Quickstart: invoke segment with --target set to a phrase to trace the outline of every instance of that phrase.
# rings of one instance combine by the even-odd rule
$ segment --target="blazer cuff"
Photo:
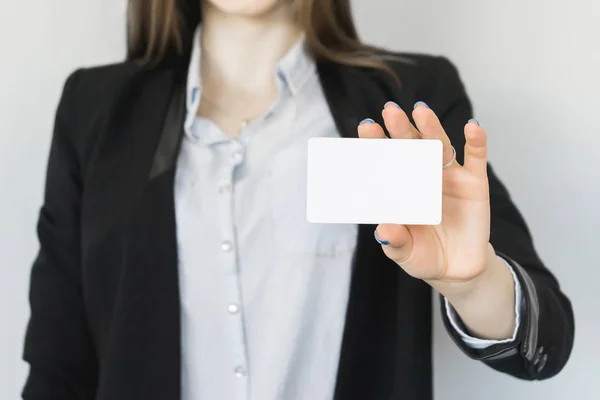
[[[442,313],[443,322],[453,341],[466,355],[473,359],[487,361],[492,361],[520,354],[530,362],[537,356],[539,317],[540,311],[536,288],[526,271],[517,263],[509,257],[501,253],[497,253],[511,268],[518,281],[521,291],[521,303],[519,313],[518,327],[513,340],[501,341],[482,348],[471,347],[463,339],[458,330],[454,327],[446,311]],[[441,306],[447,309],[445,298],[440,296]]]
[[[484,349],[496,344],[507,344],[515,341],[521,324],[521,317],[523,301],[523,297],[521,285],[513,268],[504,258],[498,256],[505,264],[510,271],[513,277],[515,289],[515,328],[510,338],[499,340],[493,340],[477,338],[468,334],[465,326],[455,310],[445,298],[444,299],[445,314],[453,329],[460,337],[465,344],[473,349]]]

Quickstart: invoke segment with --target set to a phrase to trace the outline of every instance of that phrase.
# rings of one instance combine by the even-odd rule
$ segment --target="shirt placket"
[[[247,346],[244,326],[239,265],[237,256],[238,252],[238,246],[236,240],[236,222],[234,218],[234,193],[236,181],[236,170],[241,167],[245,160],[245,153],[242,144],[237,141],[229,141],[223,154],[226,159],[224,163],[223,171],[218,187],[218,202],[221,242],[222,267],[226,276],[226,288],[224,297],[223,312],[228,314],[227,318],[228,334],[232,358],[231,373],[233,377],[238,400],[247,400],[249,393],[249,384],[247,352]]]

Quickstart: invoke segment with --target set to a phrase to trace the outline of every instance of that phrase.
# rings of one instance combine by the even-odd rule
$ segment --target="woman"
[[[130,39],[127,63],[77,71],[68,80],[59,106],[49,163],[46,194],[38,226],[41,248],[31,276],[31,316],[23,355],[32,367],[24,391],[24,399],[194,399],[337,399],[432,399],[431,352],[431,287],[441,295],[445,326],[458,346],[469,356],[516,377],[533,380],[551,377],[564,367],[572,347],[574,325],[571,305],[535,252],[526,226],[502,184],[487,165],[485,132],[471,116],[471,107],[455,68],[446,59],[408,54],[390,54],[359,43],[346,1],[322,0],[131,0],[129,9]],[[307,224],[305,217],[306,140],[311,136],[436,139],[443,141],[443,223],[438,226],[368,226]]]

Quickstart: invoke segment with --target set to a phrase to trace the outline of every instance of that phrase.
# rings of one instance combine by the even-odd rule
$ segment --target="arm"
[[[71,138],[74,115],[72,94],[75,89],[78,75],[74,73],[67,80],[57,112],[48,165],[44,200],[38,223],[38,233],[40,249],[31,271],[30,292],[31,315],[25,336],[24,360],[30,364],[30,371],[23,392],[23,398],[29,400],[56,399],[94,399],[97,376],[97,362],[91,336],[87,324],[81,284],[81,270],[80,231],[79,226],[82,183],[79,171],[79,161]]]
[[[524,301],[519,328],[514,341],[499,343],[483,349],[474,349],[465,344],[444,314],[444,323],[455,342],[470,357],[481,360],[491,367],[523,379],[544,379],[557,374],[567,362],[573,345],[574,319],[570,302],[561,291],[555,278],[544,265],[536,253],[529,231],[523,218],[511,199],[507,190],[494,173],[492,168],[488,166],[488,174],[491,216],[491,229],[490,242],[495,252],[510,263],[519,281]],[[472,117],[471,105],[455,68],[446,59],[437,59],[436,66],[437,86],[431,102],[433,108],[438,110],[443,125],[457,152],[457,160],[462,163],[465,140],[463,134],[464,122]],[[482,315],[480,306],[491,293],[485,289],[493,288],[497,291],[491,300],[501,303],[514,294],[509,275],[501,271],[498,264],[489,271],[503,275],[499,280],[489,279],[499,285],[482,284],[479,299],[471,299],[468,306],[459,299],[450,299],[467,327],[485,325],[484,319],[495,313],[490,308],[481,321],[477,315]],[[513,305],[507,305],[504,309],[507,315],[514,313]]]

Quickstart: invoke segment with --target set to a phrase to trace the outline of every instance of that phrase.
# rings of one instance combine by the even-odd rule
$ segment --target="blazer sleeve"
[[[529,230],[522,216],[512,201],[507,189],[488,164],[491,211],[491,234],[490,241],[499,255],[513,267],[522,289],[524,302],[521,317],[521,323],[515,341],[508,343],[496,344],[484,349],[474,349],[467,345],[452,327],[445,313],[442,313],[446,328],[456,344],[471,358],[481,360],[491,367],[519,378],[531,380],[548,378],[556,374],[564,367],[572,350],[574,334],[574,320],[573,311],[569,300],[561,291],[557,280],[545,266],[536,253]],[[432,70],[435,77],[430,81],[436,83],[429,88],[430,97],[429,104],[438,115],[457,152],[457,160],[462,163],[464,155],[464,126],[473,115],[472,108],[456,68],[446,58],[434,58]]]
[[[57,111],[47,170],[45,193],[37,227],[40,249],[31,271],[29,295],[31,314],[26,333],[23,359],[30,364],[30,370],[22,394],[23,398],[29,400],[56,399],[94,399],[95,395],[98,365],[93,344],[86,320],[81,284],[80,217],[82,183],[77,153],[73,143],[75,112],[73,94],[77,87],[78,71],[67,79]]]

